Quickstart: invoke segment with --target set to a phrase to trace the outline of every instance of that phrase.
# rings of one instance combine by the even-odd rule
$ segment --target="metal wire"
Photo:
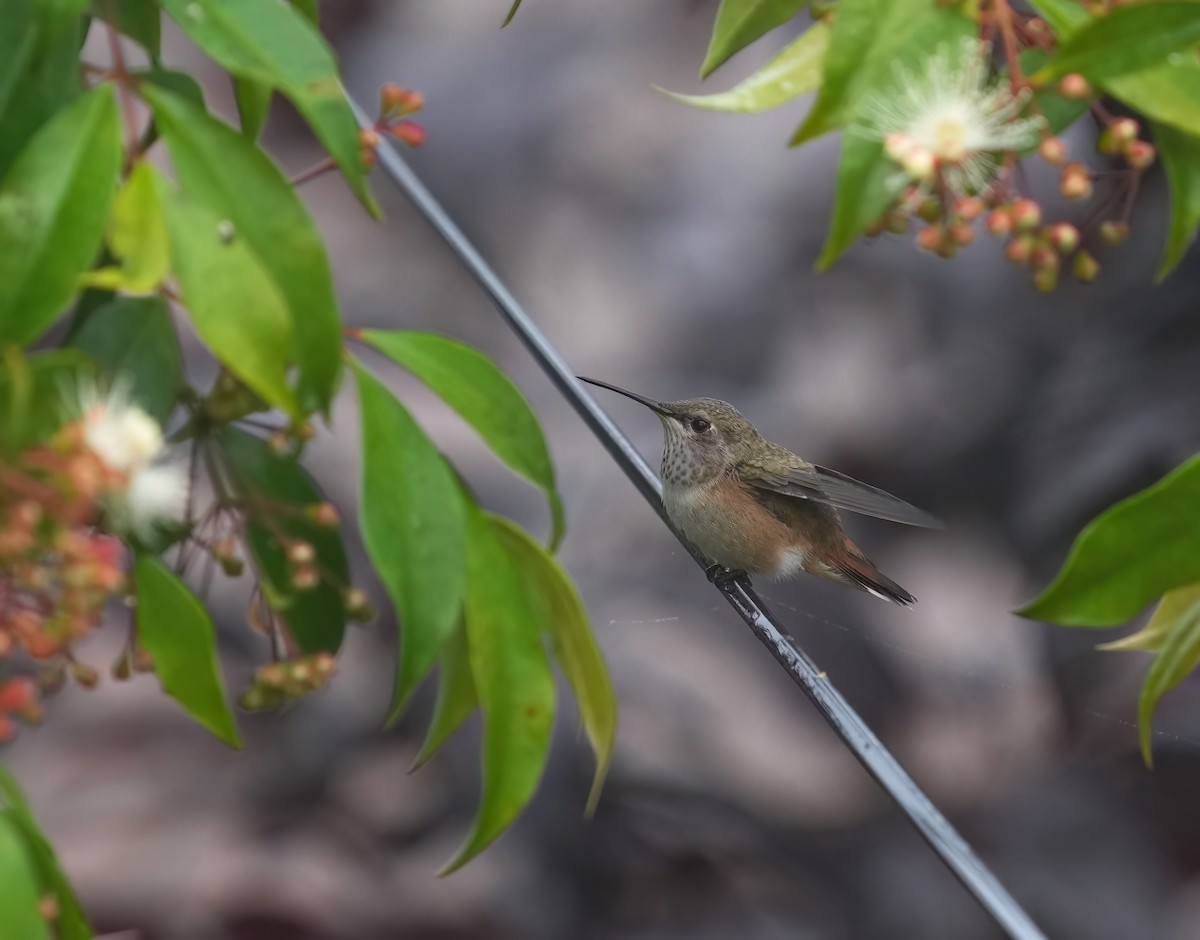
[[[787,636],[744,578],[716,586],[759,639],[796,682],[859,761],[903,811],[940,858],[993,919],[1015,940],[1045,940],[1044,934],[847,702],[822,670]],[[565,398],[569,401],[623,471],[703,569],[710,564],[672,527],[661,502],[661,483],[655,473],[592,396],[482,256],[391,144],[382,139],[377,150],[379,167],[444,240]],[[366,128],[374,124],[358,104],[353,102],[359,122]]]

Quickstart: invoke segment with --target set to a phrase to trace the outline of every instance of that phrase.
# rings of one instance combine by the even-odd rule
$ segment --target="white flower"
[[[75,397],[75,409],[82,427],[84,444],[111,470],[121,475],[122,486],[105,494],[104,505],[114,530],[147,540],[159,525],[180,519],[186,508],[189,486],[187,472],[181,465],[167,461],[162,430],[157,421],[130,399],[128,383],[118,381],[105,389],[95,384],[80,384]]]
[[[886,96],[877,96],[868,103],[865,113],[873,134],[883,139],[886,154],[899,165],[908,179],[922,185],[939,173],[944,184],[957,195],[979,192],[988,186],[997,172],[996,152],[1023,150],[1037,144],[1044,121],[1040,116],[1020,117],[1029,92],[1014,95],[1006,83],[989,81],[989,45],[966,38],[956,52],[942,48],[926,62],[923,72],[917,75],[900,65],[893,67],[898,88]]]
[[[113,495],[109,502],[109,514],[114,527],[123,532],[133,534],[144,540],[152,536],[156,528],[163,524],[180,520],[186,509],[189,486],[185,469],[178,464],[160,463],[139,468],[132,473],[125,489]]]
[[[127,386],[117,383],[103,393],[94,385],[81,386],[79,396],[84,442],[110,469],[120,472],[129,472],[148,465],[163,450],[163,438],[161,429],[157,422],[141,408],[129,400]]]

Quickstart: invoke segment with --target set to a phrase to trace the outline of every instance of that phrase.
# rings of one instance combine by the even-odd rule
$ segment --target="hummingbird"
[[[663,506],[674,526],[713,563],[708,576],[719,583],[747,574],[786,579],[803,572],[867,592],[879,598],[905,606],[915,603],[914,596],[882,573],[843,531],[839,509],[915,526],[941,527],[937,518],[884,491],[808,461],[766,438],[730,404],[712,397],[660,402],[605,382],[580,376],[581,381],[619,393],[656,412],[666,432],[661,464]]]

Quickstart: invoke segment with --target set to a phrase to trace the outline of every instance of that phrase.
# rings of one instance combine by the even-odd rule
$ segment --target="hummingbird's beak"
[[[640,403],[661,415],[670,417],[675,414],[663,404],[627,390],[605,382],[577,375],[578,380],[615,392]]]

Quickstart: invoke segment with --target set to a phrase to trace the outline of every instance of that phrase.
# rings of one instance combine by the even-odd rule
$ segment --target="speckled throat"
[[[698,449],[690,445],[678,420],[660,415],[665,433],[665,438],[660,471],[664,485],[670,487],[690,487],[706,482],[721,473],[721,467],[705,461]]]

